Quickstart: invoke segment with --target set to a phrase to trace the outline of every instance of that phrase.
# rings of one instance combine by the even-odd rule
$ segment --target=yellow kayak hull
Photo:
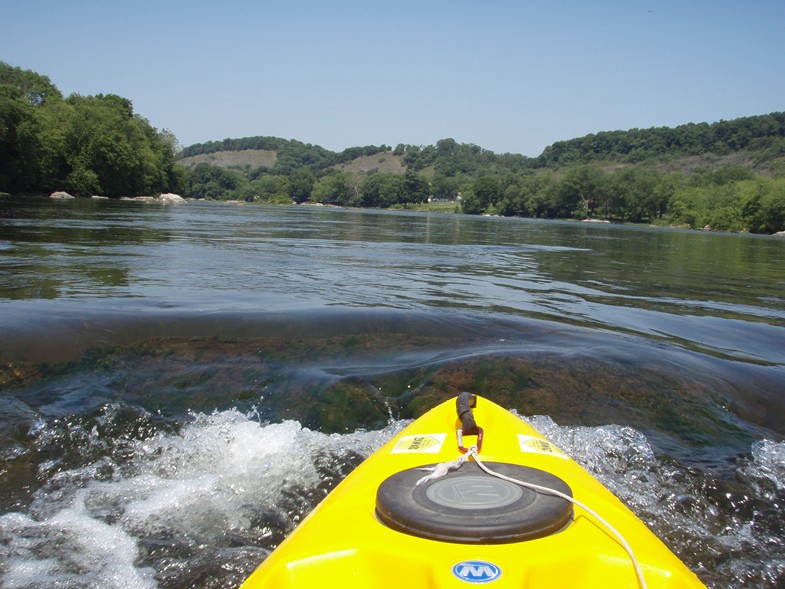
[[[241,589],[335,586],[346,588],[404,587],[408,589],[445,588],[467,589],[476,583],[492,588],[641,588],[630,556],[609,530],[579,506],[575,506],[568,524],[542,537],[520,541],[468,543],[426,538],[383,524],[377,511],[377,490],[389,476],[408,469],[454,461],[459,457],[458,444],[475,444],[476,436],[457,437],[462,425],[456,414],[455,401],[444,402],[418,419],[354,470],[247,579]],[[487,399],[478,396],[474,413],[477,424],[484,430],[480,458],[485,464],[502,463],[530,467],[555,475],[569,486],[575,499],[599,514],[624,537],[634,552],[649,588],[697,588],[705,586],[634,514],[592,476],[521,419]]]

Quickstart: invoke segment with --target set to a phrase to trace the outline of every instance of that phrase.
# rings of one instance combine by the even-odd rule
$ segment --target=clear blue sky
[[[600,131],[709,122],[785,110],[785,0],[549,0],[385,0],[245,0],[0,0],[0,61],[44,74],[65,94],[116,93],[131,100],[136,111],[158,128],[169,128],[183,145],[232,137],[271,135],[320,145],[338,151],[351,146],[406,143],[426,146],[446,137],[492,150],[535,156],[553,142]]]

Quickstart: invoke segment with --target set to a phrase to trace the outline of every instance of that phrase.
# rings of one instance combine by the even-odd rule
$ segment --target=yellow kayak
[[[423,415],[354,470],[247,579],[241,589],[336,586],[344,588],[468,588],[475,584],[493,588],[697,588],[705,586],[637,517],[591,475],[521,419],[486,399],[463,393],[455,400],[445,402]]]

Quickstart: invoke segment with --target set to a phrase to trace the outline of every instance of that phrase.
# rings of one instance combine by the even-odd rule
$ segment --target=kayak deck
[[[327,581],[346,587],[399,587],[403,582],[408,589],[467,588],[467,584],[490,584],[494,589],[508,587],[637,588],[641,586],[631,558],[620,541],[581,504],[598,513],[630,544],[649,588],[701,588],[703,584],[638,518],[592,476],[522,420],[485,398],[478,398],[472,414],[483,431],[479,455],[484,465],[541,470],[562,481],[579,504],[559,513],[560,520],[540,533],[495,538],[493,528],[485,529],[483,519],[505,523],[507,503],[532,504],[535,500],[509,490],[516,498],[503,498],[508,491],[500,487],[490,490],[495,502],[487,518],[468,518],[466,538],[459,529],[455,540],[444,539],[439,529],[452,526],[449,513],[442,518],[439,513],[424,515],[436,521],[436,533],[424,538],[415,514],[412,526],[387,514],[380,486],[403,471],[456,461],[462,454],[457,447],[480,442],[477,436],[458,436],[463,424],[457,417],[454,400],[442,404],[423,415],[354,470],[247,579],[241,589],[276,587],[314,587]],[[411,490],[414,507],[430,502],[472,501],[472,487],[487,495],[477,464],[467,464],[444,475],[444,482],[423,492],[415,481]],[[452,484],[463,469],[464,482]],[[401,483],[404,488],[412,481],[411,475]],[[459,504],[454,511],[471,510]]]

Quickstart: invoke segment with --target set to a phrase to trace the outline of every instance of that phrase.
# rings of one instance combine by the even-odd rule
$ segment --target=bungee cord
[[[471,457],[486,474],[537,492],[553,495],[569,502],[585,511],[612,534],[628,554],[634,567],[640,589],[649,589],[639,562],[632,548],[622,534],[617,530],[604,518],[595,511],[580,501],[555,489],[526,482],[494,471],[486,465],[479,457],[477,446],[471,446],[462,458]],[[437,465],[433,474],[418,481],[423,483],[425,479],[436,478],[445,474],[449,471],[460,467],[466,460],[460,460],[450,463],[445,463],[447,466],[440,475],[436,474],[441,471]]]

